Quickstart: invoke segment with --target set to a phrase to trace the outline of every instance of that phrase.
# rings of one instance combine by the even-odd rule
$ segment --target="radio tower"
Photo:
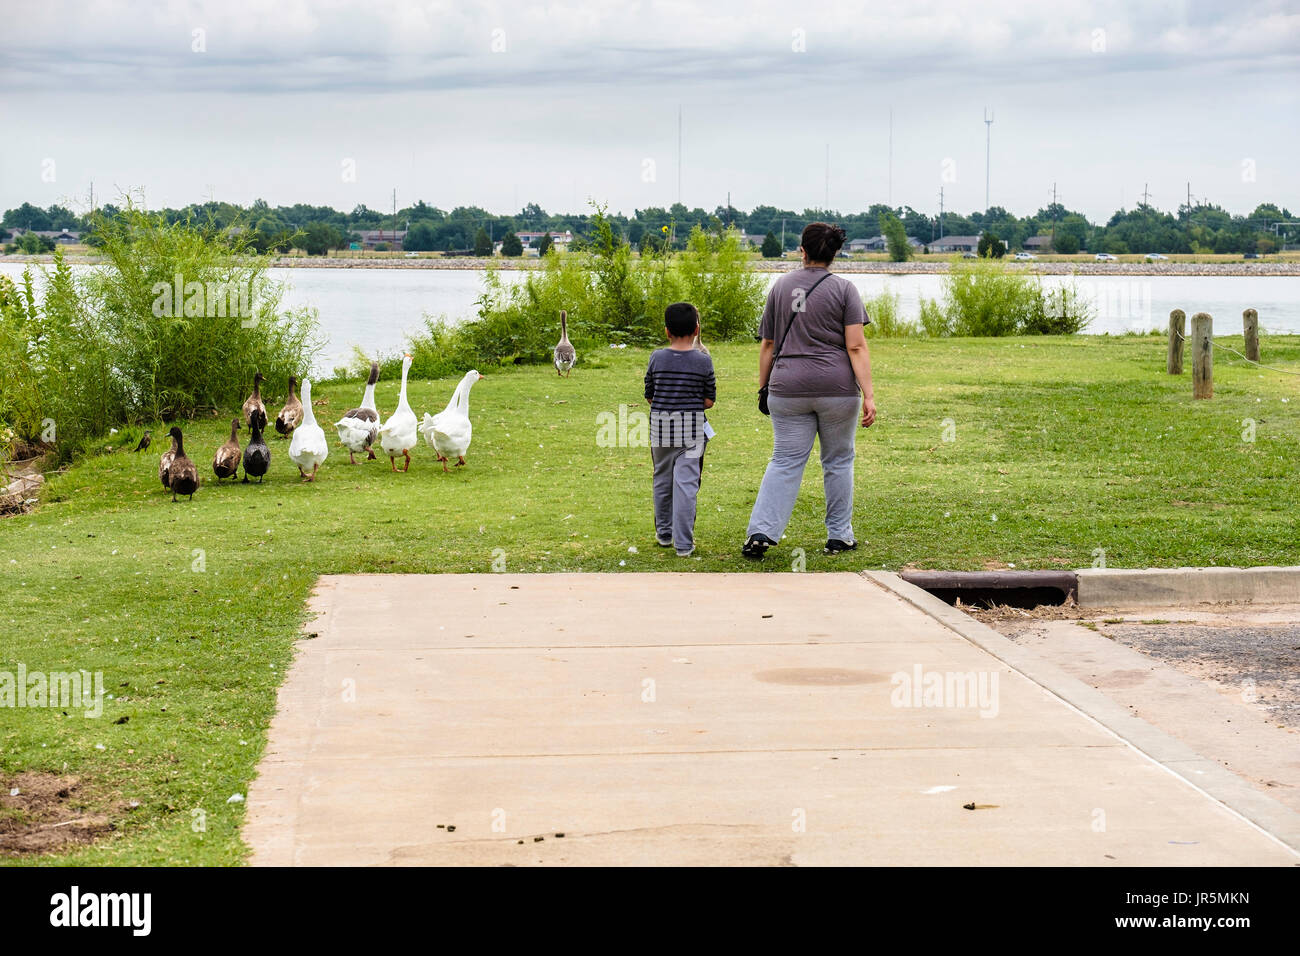
[[[985,108],[984,122],[986,126],[986,205],[985,207],[986,215],[990,207],[990,195],[989,191],[990,175],[990,160],[991,126],[994,121],[994,116]]]

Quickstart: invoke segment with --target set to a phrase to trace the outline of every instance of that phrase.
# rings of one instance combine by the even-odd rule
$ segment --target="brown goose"
[[[288,397],[275,422],[275,429],[281,436],[289,437],[292,433],[301,423],[303,419],[303,407],[301,401],[295,394],[296,377],[291,375],[289,379]]]
[[[183,437],[180,428],[173,426],[169,432],[175,444],[176,452],[169,469],[169,480],[168,485],[173,494],[172,500],[176,501],[177,494],[188,495],[191,501],[194,493],[200,485],[198,470],[194,462],[186,456],[183,446]]]
[[[177,442],[173,437],[171,443],[169,450],[160,457],[159,468],[159,478],[164,489],[166,490],[170,489],[170,468],[177,451]]]
[[[562,374],[567,378],[576,362],[576,350],[570,342],[567,333],[567,311],[561,310],[561,321],[562,331],[560,340],[554,348],[553,353],[553,363],[558,375]]]
[[[379,376],[379,362],[372,362],[369,376],[360,406],[346,412],[342,419],[335,423],[340,442],[349,449],[351,463],[356,464],[354,454],[360,452],[367,452],[367,460],[374,460],[376,456],[371,447],[378,435],[380,420],[374,399],[374,388]]]
[[[219,483],[222,478],[235,478],[243,453],[237,438],[237,432],[240,427],[239,418],[232,419],[230,438],[217,449],[213,462],[213,468]]]
[[[245,402],[242,408],[243,420],[252,424],[255,417],[259,428],[265,429],[267,424],[267,413],[260,392],[260,385],[264,378],[260,371],[255,374],[252,394]]]

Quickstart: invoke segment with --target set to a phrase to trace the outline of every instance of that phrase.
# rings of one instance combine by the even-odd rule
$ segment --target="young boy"
[[[716,383],[712,361],[707,353],[693,348],[693,340],[700,330],[698,309],[690,303],[682,302],[668,306],[665,312],[665,330],[670,346],[652,352],[645,377],[645,397],[650,403],[650,439],[653,467],[654,511],[657,544],[664,547],[675,547],[678,556],[689,557],[694,551],[693,532],[705,445],[712,432],[705,419],[705,410],[715,405]]]

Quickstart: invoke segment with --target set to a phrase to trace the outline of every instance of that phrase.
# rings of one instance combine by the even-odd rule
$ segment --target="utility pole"
[[[1149,206],[1149,194],[1148,183],[1144,183],[1143,198],[1143,206]]]
[[[785,238],[786,224],[786,220],[783,216],[782,221],[781,243],[782,255],[784,255],[785,250],[784,248]]]
[[[940,190],[939,234],[939,239],[942,239],[943,235],[943,224],[942,220],[944,205],[944,191],[941,185]]]
[[[994,121],[993,114],[989,112],[986,107],[985,111],[984,122],[986,126],[986,204],[985,208],[986,216],[990,206],[990,168],[991,146],[991,126]]]

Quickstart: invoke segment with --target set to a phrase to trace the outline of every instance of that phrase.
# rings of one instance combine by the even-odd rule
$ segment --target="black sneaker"
[[[767,549],[777,544],[777,542],[762,534],[754,534],[749,537],[742,548],[742,556],[754,560],[759,560],[764,557]]]
[[[824,549],[824,554],[833,555],[848,551],[852,551],[857,549],[858,545],[856,541],[846,542],[839,539],[828,539]]]
[[[656,542],[659,547],[673,547],[673,541],[671,537],[663,538],[656,536]]]

